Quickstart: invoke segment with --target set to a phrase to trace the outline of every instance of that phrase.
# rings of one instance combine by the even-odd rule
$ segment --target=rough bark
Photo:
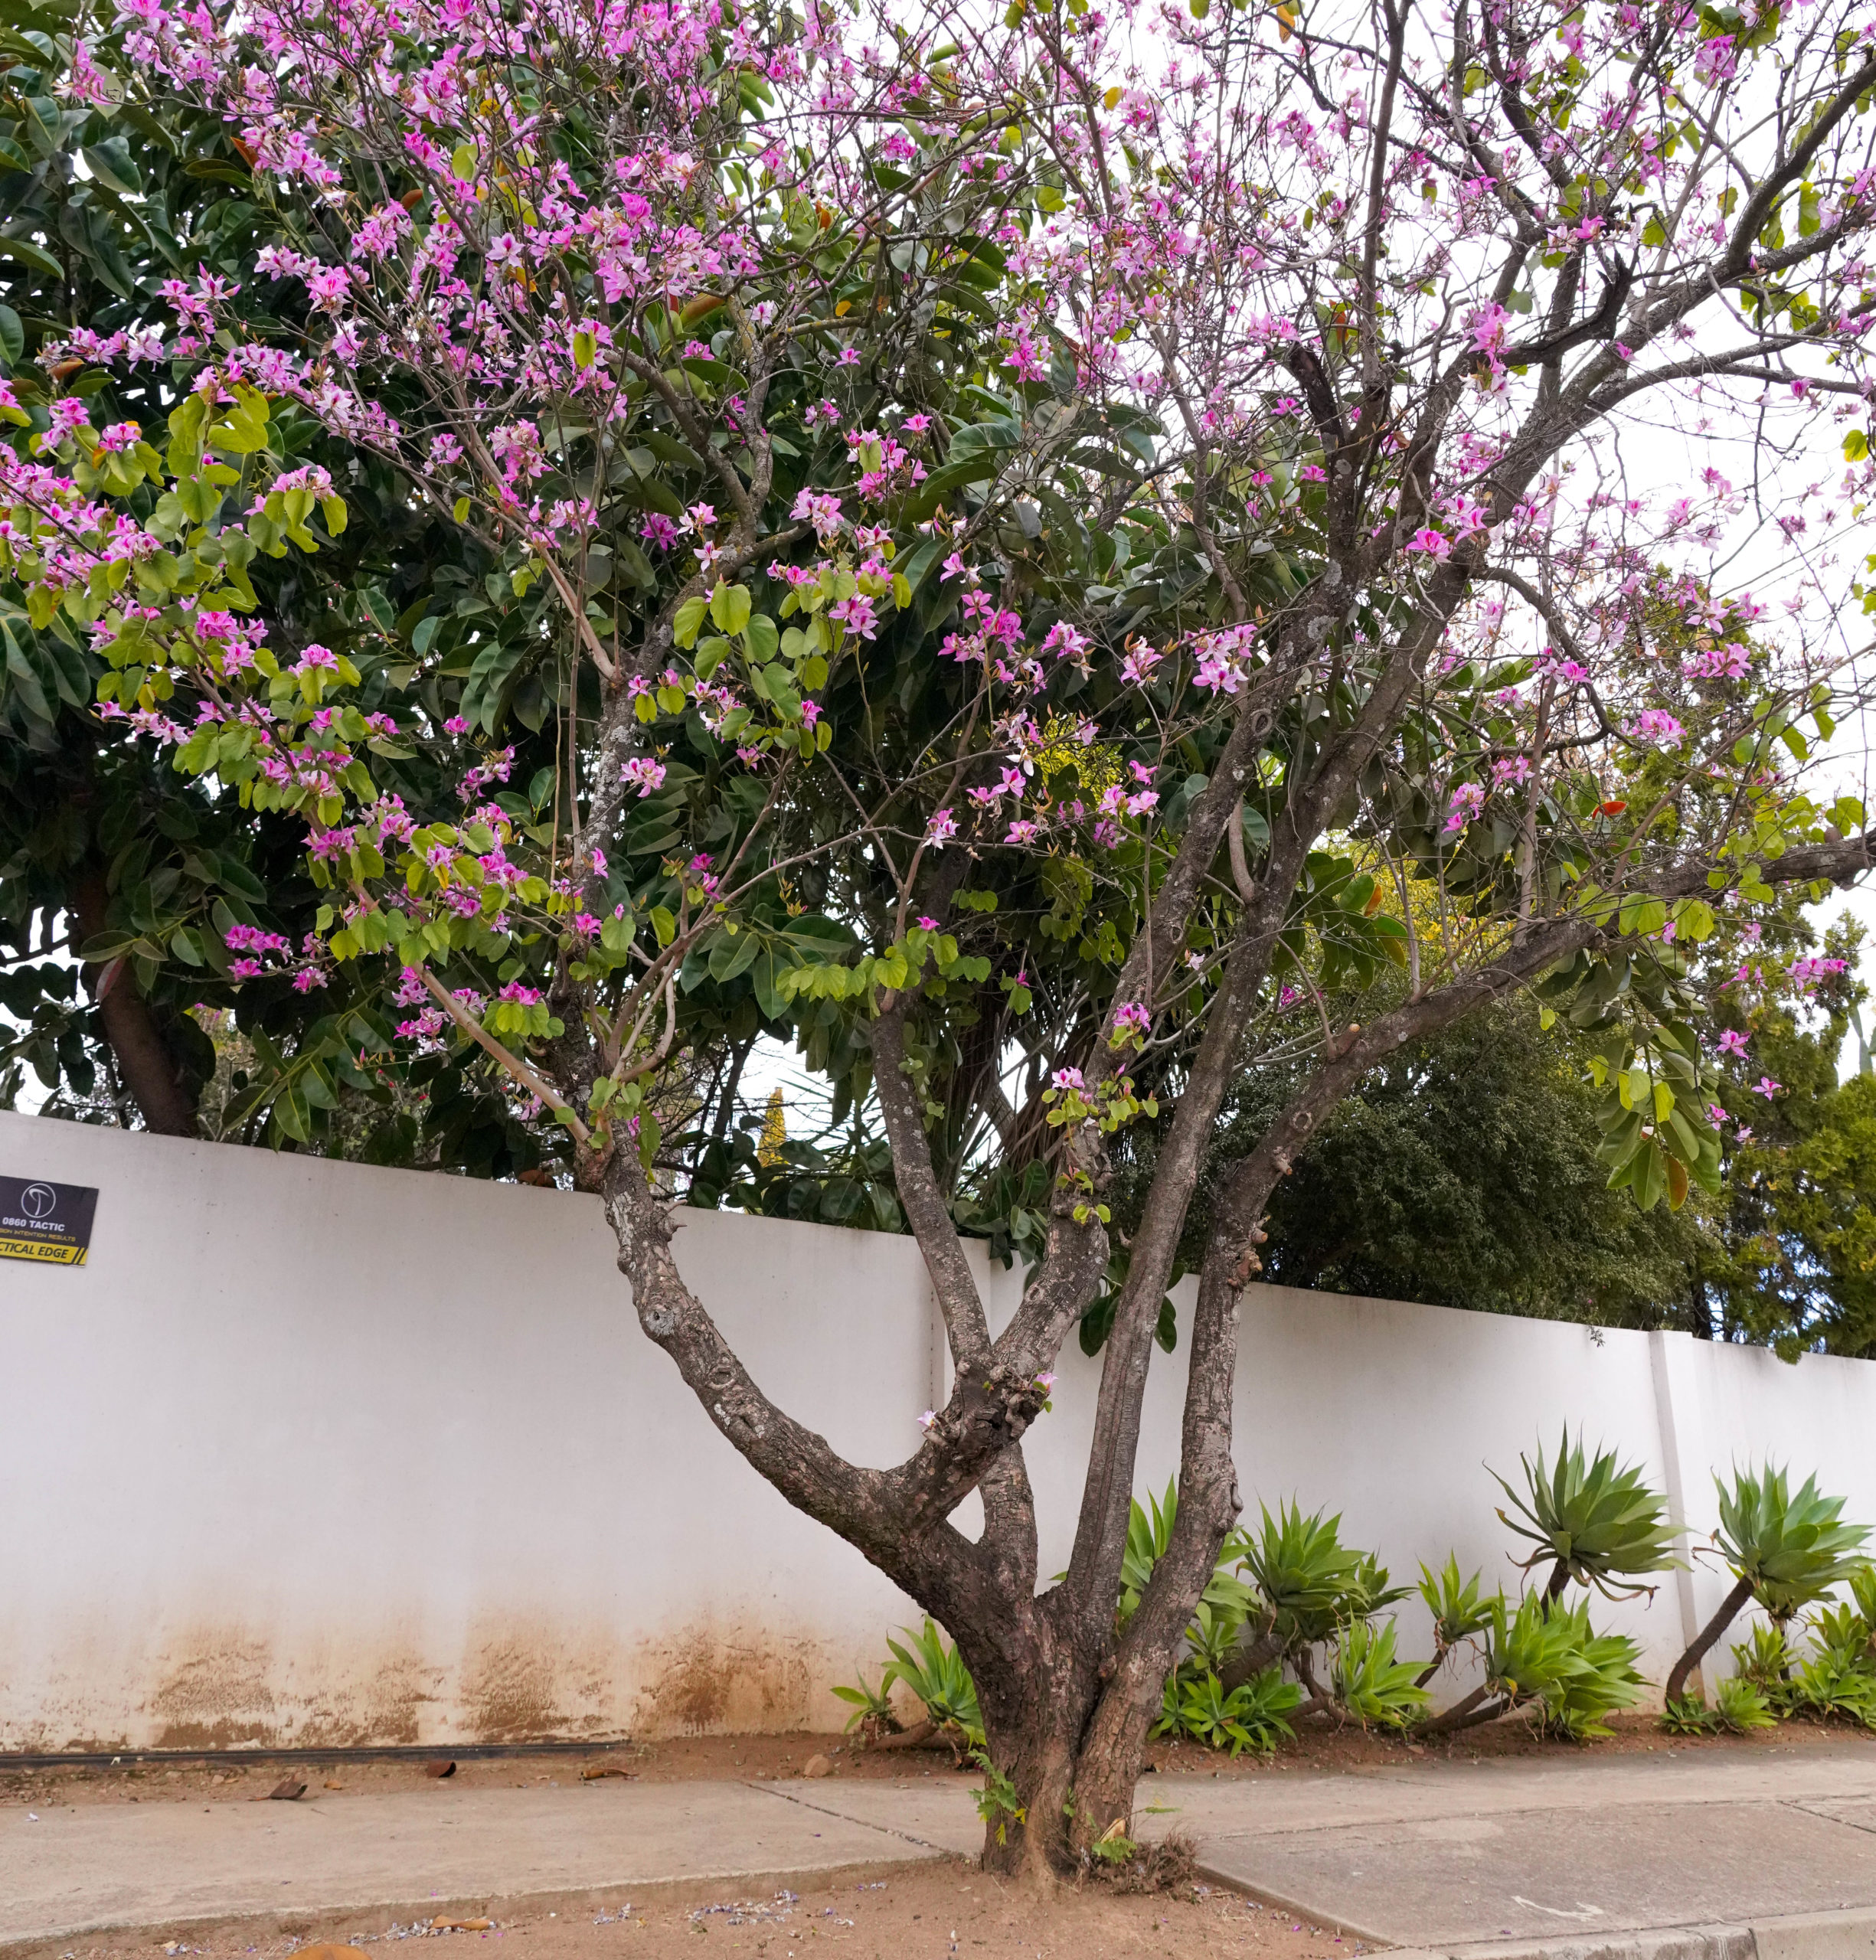
[[[1665,1699],[1672,1703],[1684,1697],[1690,1677],[1753,1596],[1751,1581],[1740,1577],[1706,1625],[1676,1662],[1665,1684]]]
[[[1495,1698],[1492,1687],[1482,1684],[1447,1709],[1417,1725],[1413,1733],[1422,1736],[1449,1734],[1492,1720],[1508,1710],[1510,1702]]]

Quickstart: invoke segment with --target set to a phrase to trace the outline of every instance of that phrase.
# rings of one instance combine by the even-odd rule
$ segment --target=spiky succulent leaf
[[[1862,1562],[1858,1555],[1870,1534],[1868,1527],[1845,1524],[1841,1517],[1845,1500],[1820,1494],[1813,1475],[1793,1495],[1785,1470],[1768,1464],[1760,1475],[1735,1468],[1731,1488],[1716,1477],[1721,1520],[1717,1538],[1723,1554],[1737,1577],[1750,1583],[1754,1599],[1773,1619],[1783,1622],[1854,1576]]]
[[[1449,1553],[1445,1565],[1437,1573],[1423,1563],[1418,1591],[1433,1619],[1436,1646],[1444,1651],[1482,1631],[1491,1623],[1490,1605],[1482,1592],[1482,1575],[1477,1571],[1463,1579],[1456,1555]]]
[[[1395,1659],[1396,1623],[1391,1619],[1378,1624],[1363,1619],[1354,1620],[1345,1628],[1338,1645],[1334,1678],[1335,1698],[1363,1725],[1403,1728],[1423,1713],[1430,1697],[1416,1680],[1422,1664]]]
[[[1534,1463],[1521,1456],[1527,1488],[1521,1496],[1504,1478],[1493,1472],[1518,1515],[1499,1510],[1500,1519],[1534,1548],[1524,1567],[1561,1563],[1571,1578],[1610,1597],[1632,1596],[1645,1587],[1618,1583],[1672,1567],[1672,1540],[1678,1527],[1668,1517],[1665,1499],[1649,1487],[1639,1467],[1619,1463],[1613,1451],[1604,1450],[1587,1460],[1580,1438],[1573,1444],[1565,1427],[1554,1463],[1548,1465],[1541,1447]]]

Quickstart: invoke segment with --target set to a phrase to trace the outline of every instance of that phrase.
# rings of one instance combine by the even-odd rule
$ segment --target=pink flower
[[[1442,561],[1449,557],[1452,548],[1450,541],[1438,531],[1430,527],[1423,527],[1416,531],[1407,547],[1409,553],[1422,554]]]
[[[934,918],[927,916],[921,916],[917,921],[919,929],[930,932],[935,932],[940,929],[939,922]]]
[[[1051,1076],[1052,1086],[1059,1091],[1081,1090],[1085,1086],[1081,1071],[1074,1067],[1064,1067],[1055,1071]]]
[[[666,766],[650,758],[635,757],[627,760],[621,767],[621,781],[629,786],[636,786],[640,799],[648,797],[662,786],[667,773]]]
[[[1634,740],[1669,743],[1679,741],[1684,737],[1684,727],[1676,717],[1662,709],[1648,709],[1633,717],[1625,730]]]
[[[935,811],[929,820],[926,832],[926,841],[935,850],[941,850],[946,841],[957,835],[958,825],[951,809],[948,807]]]
[[[1722,1031],[1717,1038],[1717,1047],[1719,1053],[1730,1057],[1743,1057],[1746,1053],[1749,1037],[1740,1030],[1727,1029]]]
[[[1782,1085],[1767,1076],[1762,1076],[1758,1083],[1753,1086],[1753,1093],[1760,1095],[1769,1101],[1782,1091]]]
[[[1480,813],[1485,795],[1482,786],[1476,783],[1463,783],[1453,792],[1443,828],[1445,834],[1455,835],[1463,831]]]
[[[871,599],[857,593],[827,608],[828,616],[869,642],[875,637],[877,623]]]

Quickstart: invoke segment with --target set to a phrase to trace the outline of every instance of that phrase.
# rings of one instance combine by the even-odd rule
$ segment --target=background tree
[[[42,381],[14,384],[5,557],[31,630],[90,640],[101,719],[242,809],[303,824],[315,942],[237,918],[221,934],[231,983],[352,988],[400,1004],[403,1054],[479,1049],[604,1202],[641,1322],[751,1465],[908,1589],[952,1631],[975,1678],[989,1749],[992,1860],[1046,1876],[1127,1817],[1148,1720],[1239,1501],[1231,1455],[1237,1308],[1273,1195],[1329,1112],[1399,1051],[1525,989],[1591,1043],[1603,1159],[1644,1210],[1718,1185],[1717,1065],[1700,1042],[1698,949],[1729,919],[1868,867],[1861,808],[1807,795],[1799,771],[1845,704],[1840,644],[1799,608],[1775,635],[1714,570],[1769,517],[1814,578],[1865,500],[1783,477],[1657,497],[1623,475],[1624,426],[1767,428],[1802,455],[1862,399],[1873,58],[1830,9],[1740,31],[1681,9],[1325,10],[1312,21],[1015,8],[1002,21],[485,5],[173,10],[134,0],[110,36],[70,47],[67,92],[96,105],[126,80],[230,119],[269,237],[254,269],[286,298],[263,327],[204,273],[168,295],[166,445],[60,378],[73,358],[114,376],[152,364],[139,331],[79,327],[39,348]],[[664,1128],[699,1106],[698,1065],[764,1027],[790,1031],[865,1141],[868,1108],[946,1322],[955,1383],[902,1464],[853,1466],[762,1395],[672,1258]],[[282,629],[265,610],[269,577],[322,577],[349,533],[354,466],[428,521],[456,526],[482,580],[413,626],[356,578]],[[1124,1626],[1116,1617],[1145,1378],[1191,1204],[1210,1168],[1175,1524]],[[1022,1449],[1062,1342],[1104,1294],[1112,1304],[1089,1469],[1069,1571],[1043,1590]],[[959,1237],[960,1215],[1037,1255],[1015,1318],[993,1339]],[[1110,1236],[1115,1138],[1169,1110],[1128,1243]],[[1269,1059],[1296,1070],[1283,1107],[1214,1152],[1233,1085]],[[539,676],[549,762],[495,734],[508,688]],[[1394,965],[1406,991],[1368,1022],[1328,1013]],[[1443,944],[1429,959],[1410,898],[1415,877],[1433,889]],[[973,1488],[985,1507],[976,1541],[948,1521]],[[443,693],[464,668],[493,717]]]
[[[1876,1234],[1876,1084],[1863,1054],[1858,1072],[1839,1081],[1839,1060],[1868,989],[1855,975],[1861,929],[1841,920],[1822,939],[1789,901],[1747,924],[1726,952],[1708,964],[1715,1042],[1726,1067],[1718,1101],[1725,1114],[1726,1161],[1713,1227],[1688,1273],[1691,1331],[1709,1337],[1770,1344],[1789,1361],[1806,1350],[1868,1357],[1876,1341],[1876,1294],[1871,1287]]]

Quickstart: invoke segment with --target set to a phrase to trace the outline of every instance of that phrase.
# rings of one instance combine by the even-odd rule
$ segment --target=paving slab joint
[[[1542,1936],[1535,1939],[1471,1941],[1422,1949],[1394,1949],[1387,1953],[1386,1960],[1759,1960],[1753,1931],[1747,1926],[1715,1925]]]
[[[1753,1960],[1859,1960],[1859,1956],[1876,1956],[1876,1909],[1865,1907],[1832,1912],[1787,1916],[1755,1922]]]
[[[1717,1924],[1609,1933],[1545,1936],[1535,1940],[1467,1942],[1430,1948],[1387,1949],[1387,1960],[1876,1960],[1876,1909],[1858,1908],[1832,1912],[1770,1917],[1745,1926]]]

